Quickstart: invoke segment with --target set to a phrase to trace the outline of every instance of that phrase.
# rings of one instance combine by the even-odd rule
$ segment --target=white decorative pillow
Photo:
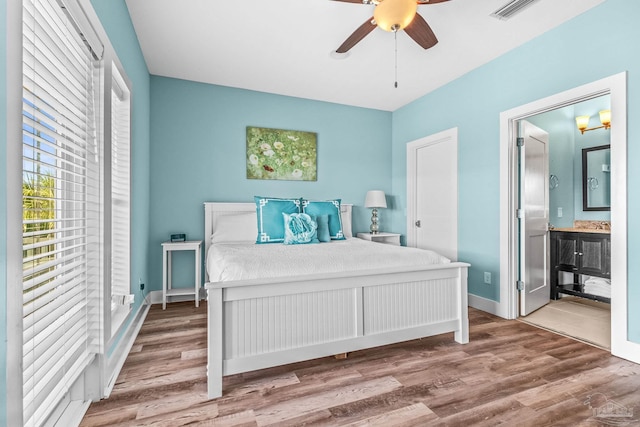
[[[224,214],[217,217],[213,225],[213,232],[211,239],[211,243],[236,242],[249,242],[254,243],[256,239],[257,229],[256,212],[248,212],[244,213]]]
[[[352,228],[352,221],[351,210],[346,209],[341,211],[342,228],[344,237],[347,238],[351,238],[353,237]],[[341,206],[341,210],[345,207]]]

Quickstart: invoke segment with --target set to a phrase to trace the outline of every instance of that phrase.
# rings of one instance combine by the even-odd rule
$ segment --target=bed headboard
[[[256,214],[256,206],[254,202],[246,203],[234,203],[204,202],[205,213],[204,230],[205,252],[205,258],[211,243],[211,237],[217,223],[217,218],[224,215],[239,215],[251,213]],[[343,230],[346,237],[352,237],[352,204],[341,204],[341,214],[343,226]],[[208,282],[208,275],[205,267],[205,282]],[[255,221],[257,222],[257,217]]]

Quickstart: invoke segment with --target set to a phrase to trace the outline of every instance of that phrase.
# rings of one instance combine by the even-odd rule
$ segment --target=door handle
[[[415,222],[415,226],[419,228],[421,227],[421,222],[422,221],[418,220]]]

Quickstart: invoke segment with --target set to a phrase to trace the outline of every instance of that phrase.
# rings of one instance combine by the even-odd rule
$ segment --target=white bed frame
[[[454,340],[462,344],[468,342],[467,274],[469,264],[454,261],[453,263],[409,268],[384,268],[368,271],[210,283],[205,268],[205,278],[208,302],[208,398],[222,397],[223,376],[328,356],[450,332],[454,332]],[[255,211],[255,203],[205,203],[205,246],[208,251],[216,216]],[[343,220],[351,220],[351,205],[342,205]]]

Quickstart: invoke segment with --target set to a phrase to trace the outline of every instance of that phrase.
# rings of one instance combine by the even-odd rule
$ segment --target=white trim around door
[[[518,317],[516,284],[517,272],[517,227],[516,210],[518,197],[517,176],[517,151],[515,145],[517,134],[516,123],[520,120],[547,111],[573,104],[610,93],[611,99],[612,125],[611,130],[611,181],[612,196],[611,219],[612,223],[611,242],[611,282],[612,286],[611,305],[611,350],[612,354],[640,364],[640,344],[628,341],[627,218],[627,73],[624,72],[500,113],[500,301],[497,315],[510,319]]]

